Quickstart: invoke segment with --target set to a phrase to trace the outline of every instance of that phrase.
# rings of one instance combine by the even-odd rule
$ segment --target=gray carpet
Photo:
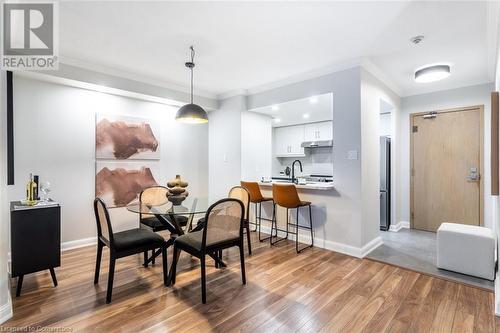
[[[436,235],[435,233],[409,229],[402,229],[398,232],[380,232],[384,243],[369,254],[368,258],[398,266],[416,271],[475,286],[492,290],[494,289],[494,282],[474,277],[436,268]]]

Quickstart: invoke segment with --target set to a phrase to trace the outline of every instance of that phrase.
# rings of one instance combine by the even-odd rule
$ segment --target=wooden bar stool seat
[[[289,233],[295,234],[296,250],[297,254],[309,247],[313,247],[313,232],[312,221],[311,202],[300,200],[295,185],[279,185],[273,184],[272,188],[273,194],[273,216],[272,220],[270,241],[271,245],[288,238]],[[307,229],[310,230],[311,240],[311,244],[301,249],[298,247],[299,228]],[[277,228],[276,205],[286,208],[286,229],[284,230]],[[309,226],[305,226],[299,225],[299,207],[308,207],[309,213]],[[296,223],[289,223],[289,209],[296,209],[297,214],[296,217]],[[285,232],[286,236],[282,238],[277,238],[277,231]],[[289,226],[295,227],[295,231],[290,231]],[[276,233],[273,237],[273,230],[276,230]],[[272,238],[276,238],[275,242]]]
[[[270,197],[264,197],[261,192],[259,186],[257,182],[253,182],[241,181],[241,186],[246,188],[250,195],[250,202],[254,204],[255,208],[255,222],[248,222],[255,225],[254,233],[258,229],[259,240],[262,242],[270,238],[271,237],[261,238],[262,202],[272,202],[274,198]]]

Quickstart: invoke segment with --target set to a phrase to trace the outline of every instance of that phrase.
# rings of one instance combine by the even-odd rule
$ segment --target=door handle
[[[476,182],[480,180],[480,176],[476,167],[472,167],[469,169],[469,173],[468,176],[466,176],[467,181],[472,182]]]

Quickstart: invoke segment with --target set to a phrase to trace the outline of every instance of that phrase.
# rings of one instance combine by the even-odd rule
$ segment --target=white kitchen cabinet
[[[301,147],[301,145],[304,140],[304,125],[297,125],[295,126],[278,127],[274,128],[274,135],[273,139],[274,143],[274,155],[277,157],[285,157],[304,156],[304,148]]]
[[[323,122],[311,123],[304,125],[304,133],[305,141],[332,140],[333,134],[333,125],[332,121],[325,121]]]

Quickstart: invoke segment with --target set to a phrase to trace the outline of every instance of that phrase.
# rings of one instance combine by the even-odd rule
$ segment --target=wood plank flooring
[[[181,258],[176,286],[164,287],[162,283],[161,259],[148,268],[142,267],[140,255],[118,260],[115,275],[113,302],[109,305],[105,304],[108,252],[104,252],[100,283],[94,287],[93,278],[96,249],[89,247],[63,252],[62,267],[56,270],[60,285],[53,289],[48,271],[26,276],[22,296],[13,300],[14,317],[0,327],[50,327],[73,332],[251,332],[494,332],[497,327],[500,333],[500,322],[493,315],[493,293],[486,291],[424,275],[411,271],[368,260],[363,260],[316,248],[306,250],[297,256],[292,241],[271,248],[268,243],[259,243],[253,233],[253,256],[246,256],[247,286],[242,285],[237,251],[226,251],[224,260],[229,264],[227,269],[215,269],[211,260],[207,272],[207,305],[201,304],[198,262],[184,254]]]

